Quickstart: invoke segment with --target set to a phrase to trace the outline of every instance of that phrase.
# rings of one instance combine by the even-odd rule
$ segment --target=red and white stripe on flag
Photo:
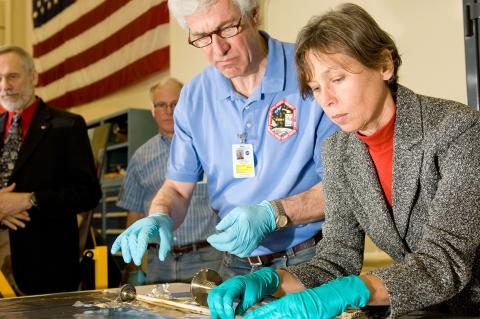
[[[93,101],[146,78],[157,72],[167,70],[169,66],[169,16],[166,0],[32,0],[34,28],[33,54],[39,77],[38,94],[51,105],[65,108]]]

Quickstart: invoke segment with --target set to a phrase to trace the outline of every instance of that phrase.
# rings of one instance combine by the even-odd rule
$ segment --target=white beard
[[[14,101],[4,100],[3,98],[5,94],[0,94],[0,101],[3,108],[8,111],[17,113],[20,112],[25,109],[28,105],[34,92],[33,87],[31,87],[27,89],[20,95],[20,97]]]

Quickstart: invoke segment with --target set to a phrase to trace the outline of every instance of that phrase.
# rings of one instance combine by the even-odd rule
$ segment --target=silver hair
[[[168,77],[161,80],[161,81],[155,84],[151,87],[149,91],[150,95],[150,98],[153,102],[154,96],[154,94],[157,89],[162,88],[169,85],[178,86],[179,89],[182,89],[183,85],[183,83],[176,79],[172,77]]]
[[[170,11],[182,28],[186,29],[187,25],[185,17],[189,16],[207,8],[219,0],[168,0],[168,6]],[[250,13],[254,10],[259,7],[259,0],[229,0],[240,9],[242,16]]]
[[[32,57],[27,51],[20,47],[12,45],[1,45],[0,48],[0,55],[2,55],[10,53],[14,53],[22,59],[25,69],[30,73],[35,70],[34,61]]]

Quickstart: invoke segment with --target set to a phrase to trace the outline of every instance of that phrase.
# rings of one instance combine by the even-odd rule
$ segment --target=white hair
[[[23,63],[26,70],[30,73],[35,70],[34,61],[32,57],[27,51],[20,47],[13,45],[0,45],[0,55],[8,54],[9,53],[13,53],[20,57]]]
[[[182,28],[186,29],[187,25],[185,17],[189,16],[207,8],[219,0],[168,0],[168,6],[170,11]],[[242,16],[251,13],[255,9],[259,7],[259,0],[229,0],[236,6],[240,9]]]
[[[149,91],[151,101],[153,102],[154,100],[154,95],[156,90],[167,86],[176,86],[181,90],[184,84],[175,78],[171,77],[167,77],[152,86]]]

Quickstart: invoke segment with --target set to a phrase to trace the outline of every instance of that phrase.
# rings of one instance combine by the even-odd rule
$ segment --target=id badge
[[[233,144],[232,147],[233,177],[238,178],[248,178],[255,177],[253,146],[252,144]]]

